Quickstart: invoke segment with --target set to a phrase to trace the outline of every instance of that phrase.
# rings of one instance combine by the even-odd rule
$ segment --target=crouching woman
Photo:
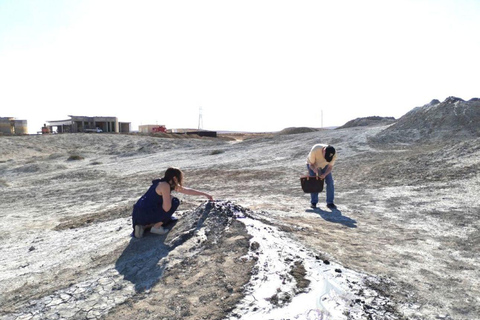
[[[163,227],[176,218],[171,216],[177,209],[180,203],[179,199],[170,194],[174,191],[189,195],[198,195],[207,197],[209,200],[213,200],[212,196],[206,193],[183,186],[183,172],[177,168],[168,168],[165,173],[163,178],[154,180],[153,179],[152,184],[145,194],[137,201],[133,208],[132,217],[132,222],[134,230],[134,235],[137,239],[142,237],[146,228],[151,228],[150,233],[160,234],[164,234],[169,231]]]

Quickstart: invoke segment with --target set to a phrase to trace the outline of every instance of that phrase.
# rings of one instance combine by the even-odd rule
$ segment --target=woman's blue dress
[[[133,208],[132,217],[132,224],[134,228],[136,224],[141,225],[145,225],[154,224],[162,221],[165,225],[171,218],[171,217],[178,207],[180,203],[179,199],[175,197],[172,200],[172,205],[171,209],[167,213],[162,207],[163,201],[163,197],[157,194],[155,190],[159,183],[166,180],[162,179],[157,179],[152,181],[152,184],[145,194],[137,201]]]

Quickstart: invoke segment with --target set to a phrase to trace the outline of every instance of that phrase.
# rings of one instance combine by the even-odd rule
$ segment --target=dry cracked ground
[[[259,269],[257,254],[260,249],[241,219],[247,216],[263,223],[266,232],[278,232],[312,252],[320,264],[330,261],[374,279],[365,283],[365,289],[376,293],[351,302],[362,305],[363,310],[355,314],[361,319],[478,319],[480,314],[480,235],[480,183],[479,178],[480,138],[465,139],[451,145],[439,142],[390,144],[371,139],[385,128],[380,126],[286,134],[247,135],[230,138],[201,138],[100,134],[78,134],[0,137],[0,319],[233,319],[243,317],[238,306]],[[181,197],[179,220],[167,236],[148,235],[142,239],[131,238],[130,214],[133,203],[169,165],[184,169],[187,186],[210,192],[219,201],[211,205],[194,197]],[[309,209],[309,197],[300,190],[299,177],[305,174],[305,157],[314,143],[329,143],[335,146],[339,157],[334,172],[338,210],[332,211],[322,205],[316,210]],[[284,261],[290,270],[283,279],[295,278],[296,295],[310,289],[302,262],[293,257]],[[288,305],[293,297],[277,295],[268,300],[271,305]],[[356,319],[345,311],[341,318]],[[320,315],[311,319],[328,319]]]

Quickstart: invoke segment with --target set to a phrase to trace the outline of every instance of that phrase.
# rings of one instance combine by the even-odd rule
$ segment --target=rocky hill
[[[480,99],[474,98],[468,101],[455,97],[448,97],[445,101],[441,102],[436,99],[421,107],[416,107],[396,121],[393,125],[380,132],[373,140],[374,142],[393,143],[423,142],[448,141],[457,141],[465,139],[475,138],[480,136]]]
[[[378,126],[387,125],[395,122],[395,118],[393,117],[392,117],[391,117],[369,116],[371,117],[366,117],[358,118],[349,121],[342,126],[336,129],[350,128],[352,127],[367,126]]]
[[[282,130],[277,133],[278,135],[282,135],[297,134],[314,132],[318,131],[318,129],[307,127],[290,127]]]

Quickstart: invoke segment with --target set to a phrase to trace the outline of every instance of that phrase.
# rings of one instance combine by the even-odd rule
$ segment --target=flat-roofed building
[[[13,117],[0,117],[0,134],[15,135],[28,134],[27,120],[18,120]]]
[[[140,125],[139,128],[139,132],[142,133],[154,133],[163,132],[167,132],[166,126],[164,125]]]
[[[62,120],[57,120],[47,121],[47,125],[51,132],[64,133],[93,132],[102,132],[125,133],[130,132],[130,123],[126,122],[119,122],[117,117],[96,116],[91,117],[89,116],[75,116],[69,115],[70,119]]]

